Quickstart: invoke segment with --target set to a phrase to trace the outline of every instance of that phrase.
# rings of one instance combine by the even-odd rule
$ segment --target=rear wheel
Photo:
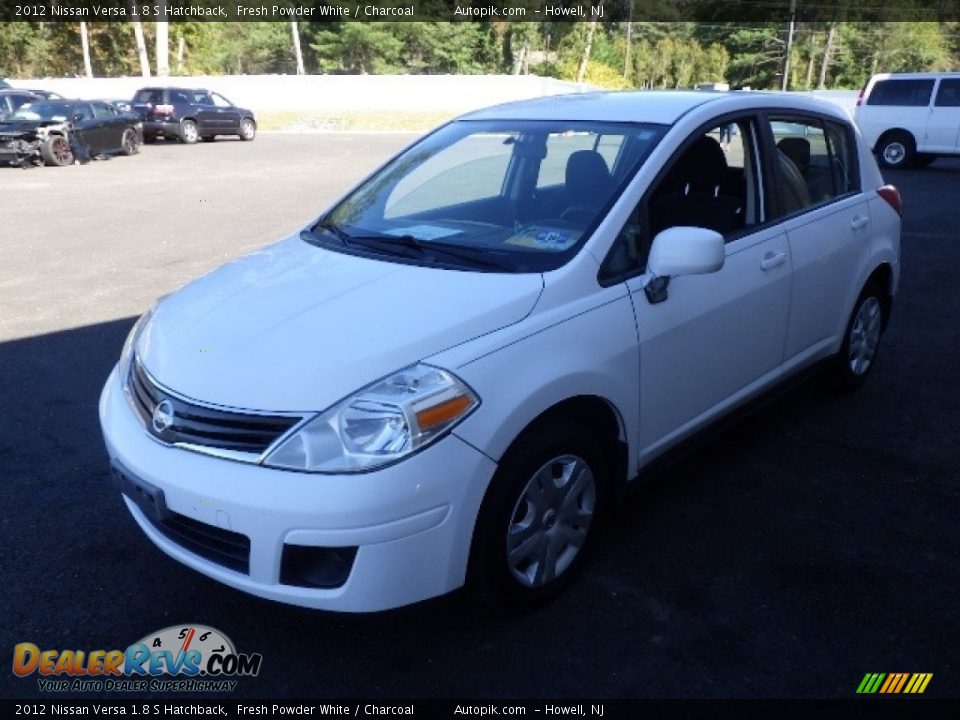
[[[856,389],[862,384],[875,363],[883,330],[885,298],[881,283],[871,282],[864,289],[859,296],[847,325],[843,343],[831,370],[832,380],[839,389],[849,391]]]
[[[132,128],[127,128],[123,134],[121,142],[121,154],[129,156],[139,152],[140,142],[136,132]]]
[[[45,164],[53,166],[65,166],[73,164],[74,160],[73,154],[70,148],[69,142],[65,137],[57,135],[49,138],[41,144],[40,150]]]
[[[471,550],[468,584],[481,599],[493,606],[519,608],[537,606],[555,596],[567,586],[581,566],[597,530],[597,514],[603,507],[607,476],[602,450],[590,432],[581,425],[557,420],[542,425],[523,435],[505,456],[491,484],[478,517]]]
[[[888,134],[881,138],[876,147],[878,162],[882,167],[894,169],[906,167],[913,161],[915,153],[915,144],[913,138],[906,132],[896,131]]]
[[[239,136],[242,141],[251,141],[255,138],[256,132],[256,127],[254,121],[249,118],[242,118],[240,126],[240,131]]]
[[[183,142],[189,144],[193,144],[197,142],[199,138],[198,128],[195,122],[191,120],[184,120],[181,122],[180,133],[180,137]]]

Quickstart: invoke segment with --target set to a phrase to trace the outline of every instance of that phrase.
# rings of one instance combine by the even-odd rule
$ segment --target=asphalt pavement
[[[932,672],[927,697],[960,697],[958,602],[960,595],[960,434],[960,292],[960,160],[939,160],[927,170],[886,173],[904,197],[903,282],[877,366],[866,385],[854,395],[835,396],[815,380],[805,383],[694,451],[651,484],[628,498],[585,572],[563,597],[533,613],[511,616],[485,611],[460,593],[387,613],[353,616],[292,608],[241,594],[168,559],[141,534],[110,484],[96,414],[97,396],[134,318],[155,298],[216,265],[298,229],[366,171],[413,139],[411,135],[262,135],[252,144],[229,140],[192,147],[158,142],[140,155],[60,169],[0,169],[0,522],[6,546],[0,560],[2,652],[23,641],[53,649],[118,649],[170,625],[200,623],[221,629],[241,651],[263,654],[260,676],[242,680],[231,697],[388,698],[610,698],[851,697],[866,672]],[[49,698],[32,678],[18,678],[0,671],[0,698]]]

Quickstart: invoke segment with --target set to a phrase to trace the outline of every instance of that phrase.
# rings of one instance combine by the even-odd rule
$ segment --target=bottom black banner
[[[842,700],[574,700],[553,701],[533,700],[344,700],[328,701],[306,700],[150,700],[98,700],[87,697],[37,701],[0,700],[0,717],[53,717],[68,716],[162,718],[189,717],[224,717],[228,718],[277,717],[441,718],[455,720],[466,718],[502,718],[517,717],[542,719],[576,718],[641,720],[647,718],[710,719],[764,717],[779,720],[786,718],[920,718],[958,717],[960,701],[918,698],[869,698]]]

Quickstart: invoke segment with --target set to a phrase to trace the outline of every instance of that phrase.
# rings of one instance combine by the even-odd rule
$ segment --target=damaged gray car
[[[65,166],[95,158],[118,154],[132,155],[138,152],[143,141],[142,124],[138,116],[125,112],[106,102],[69,100],[38,100],[21,106],[0,125],[0,163],[25,167],[36,165]]]

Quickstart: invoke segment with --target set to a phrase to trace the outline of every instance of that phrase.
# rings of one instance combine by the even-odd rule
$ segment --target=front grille
[[[148,431],[155,437],[169,444],[184,444],[260,455],[275,441],[303,418],[296,416],[255,414],[198,405],[175,396],[155,383],[136,359],[132,362],[127,382],[127,387],[135,408]],[[160,403],[165,403],[162,414],[167,422],[155,422],[154,415]]]

